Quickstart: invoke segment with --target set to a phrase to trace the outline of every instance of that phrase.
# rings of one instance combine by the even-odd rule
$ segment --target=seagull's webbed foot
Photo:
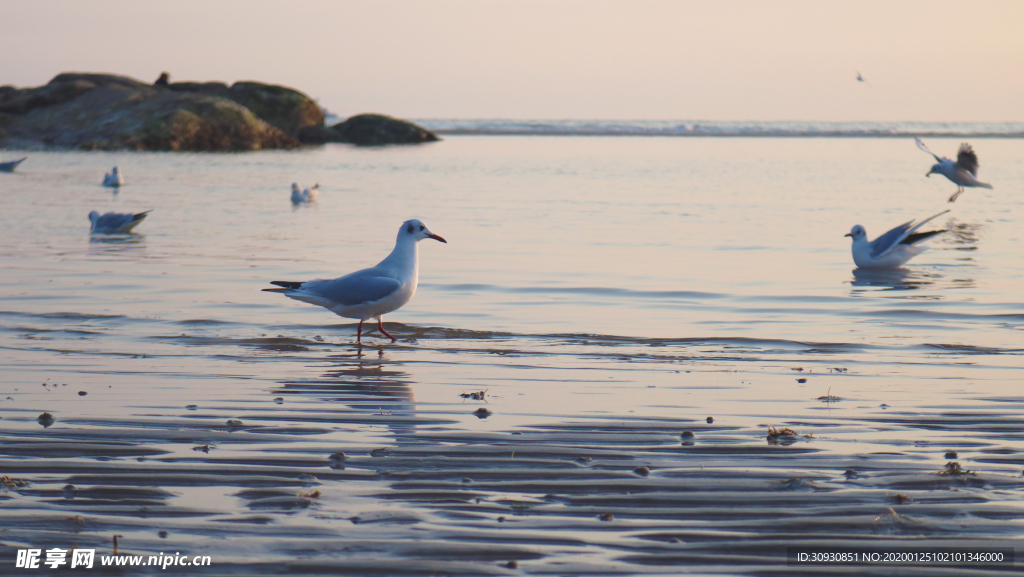
[[[965,187],[959,187],[957,192],[955,193],[950,197],[948,202],[951,203],[955,202],[958,197],[965,191]]]

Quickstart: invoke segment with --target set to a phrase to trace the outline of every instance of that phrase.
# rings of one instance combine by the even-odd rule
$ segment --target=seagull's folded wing
[[[98,218],[93,229],[100,232],[117,232],[123,227],[131,223],[135,215],[131,214],[107,213]]]
[[[398,279],[382,275],[373,269],[364,269],[336,279],[310,281],[303,284],[298,292],[330,302],[335,306],[340,305],[351,306],[378,301],[390,295],[401,288],[402,284]]]

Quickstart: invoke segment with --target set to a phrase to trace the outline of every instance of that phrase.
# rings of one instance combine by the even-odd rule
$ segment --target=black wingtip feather
[[[919,242],[921,242],[935,235],[946,232],[948,230],[935,230],[926,232],[914,233],[909,235],[901,241],[901,244],[913,245]]]

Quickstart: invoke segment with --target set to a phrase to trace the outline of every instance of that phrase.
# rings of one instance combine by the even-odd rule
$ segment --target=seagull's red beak
[[[438,235],[434,234],[431,234],[427,237],[432,239],[437,240],[443,243],[447,243],[447,241],[442,237]]]

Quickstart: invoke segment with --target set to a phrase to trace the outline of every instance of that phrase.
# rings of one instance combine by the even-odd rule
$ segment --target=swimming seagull
[[[107,213],[101,216],[99,212],[94,210],[89,213],[89,219],[92,223],[91,232],[100,234],[123,233],[130,233],[135,226],[142,222],[150,211],[135,214]]]
[[[931,154],[939,163],[932,166],[926,177],[933,173],[942,174],[959,186],[958,190],[949,199],[949,203],[953,202],[965,191],[965,187],[980,187],[992,189],[992,185],[978,181],[977,177],[979,165],[977,157],[971,146],[965,142],[960,145],[956,162],[944,157],[940,157],[929,150],[920,139],[915,137],[915,142],[920,149]]]
[[[857,75],[856,81],[866,83],[869,87],[873,88],[873,86],[865,79],[863,77],[860,72],[855,70],[855,71]]]
[[[110,174],[105,174],[104,179],[102,184],[105,186],[114,187],[121,187],[124,183],[123,177],[118,166],[114,166]]]
[[[917,233],[919,228],[933,219],[950,211],[946,210],[915,224],[910,221],[894,228],[872,241],[868,241],[864,227],[858,224],[854,226],[846,236],[852,237],[852,253],[855,264],[860,268],[898,268],[915,256],[925,251],[927,247],[915,245],[939,233],[947,232],[947,230],[937,230]]]
[[[361,333],[364,321],[377,318],[379,331],[394,342],[395,338],[383,329],[382,316],[398,309],[410,301],[415,293],[418,282],[418,241],[429,238],[445,243],[445,239],[433,233],[419,220],[413,219],[404,222],[399,230],[395,247],[391,253],[376,266],[354,272],[336,279],[318,279],[304,282],[272,281],[273,285],[284,288],[268,288],[263,291],[283,293],[287,297],[327,308],[339,316],[358,319],[357,343],[361,343]]]
[[[28,157],[24,157],[18,160],[4,162],[0,162],[0,172],[13,172],[17,166]]]
[[[318,183],[311,187],[301,191],[298,185],[299,184],[292,182],[291,201],[296,204],[312,202],[316,201],[319,190],[319,185]]]

